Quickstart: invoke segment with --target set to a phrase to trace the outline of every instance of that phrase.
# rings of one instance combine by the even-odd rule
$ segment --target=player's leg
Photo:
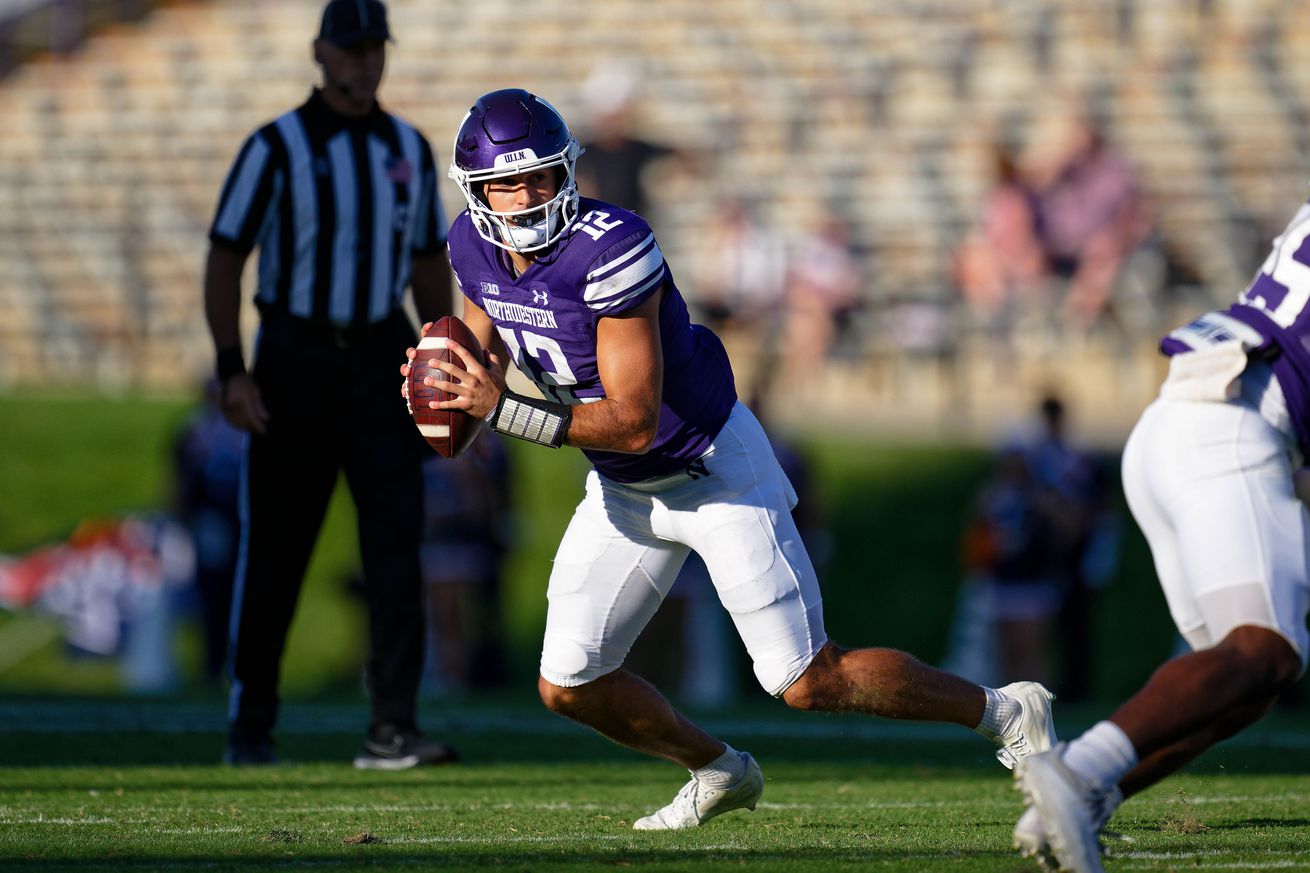
[[[621,668],[584,684],[572,687],[559,686],[539,676],[539,692],[544,703],[552,711],[586,725],[611,740],[632,749],[679,764],[689,770],[699,769],[723,754],[726,745],[687,719],[653,685],[636,675]]]
[[[1143,418],[1143,438],[1126,449],[1124,475],[1130,505],[1152,548],[1162,586],[1178,627],[1196,651],[1168,662],[1109,718],[1130,742],[1136,757],[1149,762],[1133,783],[1145,785],[1164,776],[1167,761],[1183,763],[1203,749],[1202,741],[1240,727],[1299,676],[1307,643],[1305,617],[1310,608],[1310,572],[1307,567],[1310,518],[1294,493],[1286,440],[1249,405],[1167,402],[1154,405]],[[1081,759],[1076,741],[1073,746],[1075,764]]]
[[[1072,742],[1022,762],[1017,781],[1031,807],[1015,826],[1015,845],[1025,857],[1038,856],[1050,859],[1050,866],[1084,873],[1100,871],[1098,835],[1124,799],[1171,775],[1207,749],[1259,720],[1301,672],[1301,660],[1283,637],[1262,627],[1244,626],[1232,630],[1218,646],[1175,658],[1156,672],[1148,684],[1114,714]]]
[[[651,684],[620,667],[628,652],[665,597],[689,551],[685,546],[655,537],[641,518],[650,514],[650,499],[644,496],[631,497],[592,474],[588,477],[587,491],[559,545],[548,586],[548,610],[539,688],[543,702],[550,710],[588,725],[617,743],[696,769],[722,753],[724,745],[688,721]]]
[[[693,776],[670,804],[634,823],[636,829],[668,830],[695,827],[726,811],[754,807],[763,789],[763,776],[753,758],[724,744],[680,714],[655,687],[619,666],[671,587],[688,550],[685,545],[655,536],[649,524],[654,505],[649,497],[606,482],[593,473],[588,477],[587,494],[575,513],[557,552],[548,591],[549,604],[539,686],[543,703],[554,712],[583,723],[617,743],[680,764]]]
[[[1098,799],[1123,788],[1134,792],[1170,774],[1215,742],[1252,723],[1301,672],[1307,646],[1305,620],[1310,598],[1306,566],[1307,516],[1293,494],[1286,439],[1246,404],[1159,402],[1147,410],[1125,449],[1124,480],[1130,508],[1150,543],[1163,590],[1178,628],[1197,651],[1169,662],[1108,720],[1100,723],[1056,754],[1031,761],[1021,777],[1030,800],[1034,800],[1058,860],[1074,869],[1099,869],[1078,865],[1095,854],[1097,832],[1105,819],[1090,814]]]
[[[668,494],[676,534],[705,559],[721,601],[731,615],[752,658],[757,677],[764,688],[796,708],[832,711],[856,711],[891,718],[951,722],[975,729],[992,738],[1014,740],[1016,756],[1049,746],[1054,740],[1049,717],[1049,693],[1032,683],[1014,689],[1024,700],[1004,692],[984,689],[955,675],[928,666],[907,653],[886,648],[844,649],[829,642],[823,625],[822,602],[817,577],[789,512],[796,498],[772,454],[765,433],[746,408],[740,405],[717,438],[705,464],[710,474],[685,495]]]
[[[1205,749],[1199,742],[1208,739],[1211,743],[1226,738],[1257,720],[1301,672],[1301,659],[1285,638],[1267,628],[1248,625],[1235,628],[1215,647],[1183,655],[1164,664],[1138,693],[1123,704],[1109,719],[1129,737],[1139,757],[1149,756],[1143,764],[1155,759],[1155,767],[1138,767],[1137,781],[1147,786],[1172,771],[1159,771],[1159,765],[1171,760],[1180,766]]]
[[[980,687],[955,675],[930,667],[909,654],[898,650],[883,648],[843,649],[829,642],[815,657],[804,673],[781,694],[783,699],[790,707],[806,710],[862,713],[893,719],[946,722],[974,728],[982,719],[987,698]]]
[[[1000,746],[996,755],[1003,765],[1012,769],[1020,759],[1052,747],[1056,740],[1050,704],[1054,696],[1037,682],[1017,682],[997,689],[981,687],[950,673],[928,666],[906,652],[883,648],[841,649],[830,642],[817,654],[804,673],[780,695],[793,708],[820,711],[857,712],[886,718],[951,723],[970,728]]]
[[[1140,759],[1136,767],[1120,780],[1119,789],[1124,799],[1139,793],[1179,770],[1213,745],[1231,737],[1262,719],[1277,700],[1277,695],[1265,699],[1237,705],[1221,713],[1200,729]]]

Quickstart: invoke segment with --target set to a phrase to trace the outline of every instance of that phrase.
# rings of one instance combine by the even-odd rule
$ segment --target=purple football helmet
[[[477,100],[461,124],[456,135],[449,175],[463,192],[475,227],[484,239],[504,249],[521,253],[544,249],[558,240],[578,216],[579,198],[574,175],[576,160],[583,151],[560,114],[546,101],[522,89],[505,89],[486,94]],[[525,210],[497,213],[489,208],[481,190],[488,180],[561,165],[565,172],[556,196],[544,205]]]

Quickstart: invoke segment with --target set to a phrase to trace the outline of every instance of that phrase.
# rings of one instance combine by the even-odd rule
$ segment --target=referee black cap
[[[367,40],[387,41],[391,37],[385,4],[377,0],[332,0],[324,8],[319,37],[339,46],[351,46]]]

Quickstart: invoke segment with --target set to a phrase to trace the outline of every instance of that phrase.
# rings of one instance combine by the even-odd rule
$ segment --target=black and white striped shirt
[[[260,247],[256,303],[262,314],[276,313],[341,326],[372,324],[386,319],[401,303],[410,276],[412,255],[437,252],[445,246],[447,223],[439,196],[433,151],[426,139],[413,126],[377,107],[362,119],[347,118],[329,109],[317,89],[305,104],[257,130],[246,140],[224,184],[209,237],[213,243],[248,252]]]

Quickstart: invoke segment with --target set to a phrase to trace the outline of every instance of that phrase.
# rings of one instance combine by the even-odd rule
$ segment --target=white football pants
[[[702,556],[723,606],[728,610],[749,653],[761,686],[778,696],[801,675],[827,639],[823,628],[821,599],[817,577],[789,512],[797,499],[757,419],[739,402],[706,454],[686,472],[625,486],[590,472],[585,493],[560,544],[548,586],[548,609],[540,675],[558,687],[576,687],[619,669],[637,637],[667,595],[690,549]]]
[[[1310,516],[1293,492],[1293,466],[1299,458],[1280,389],[1266,365],[1256,364],[1242,379],[1242,396],[1228,402],[1157,399],[1145,410],[1126,444],[1123,459],[1123,480],[1129,507],[1150,545],[1157,573],[1176,627],[1194,650],[1214,646],[1238,626],[1252,625],[1275,630],[1295,648],[1305,665],[1308,654],[1306,615],[1310,608]]]

